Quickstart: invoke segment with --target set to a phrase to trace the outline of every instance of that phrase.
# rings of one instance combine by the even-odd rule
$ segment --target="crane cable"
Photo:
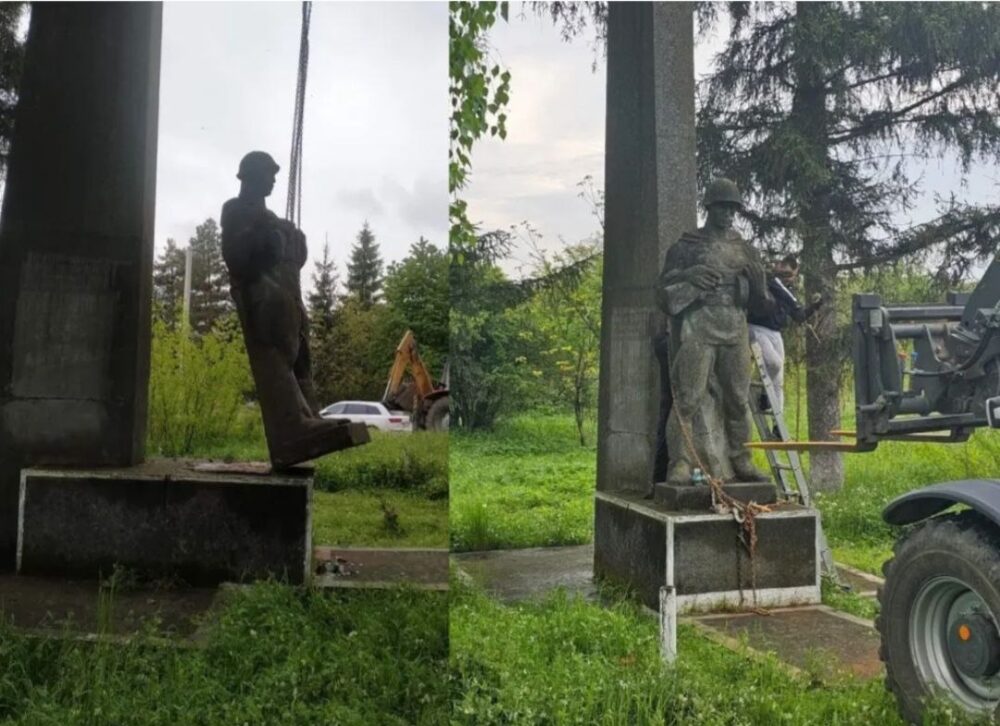
[[[296,227],[301,227],[302,149],[304,109],[305,93],[309,55],[309,43],[308,39],[312,2],[302,2],[302,24],[299,55],[291,153],[286,211],[286,218],[294,223]]]

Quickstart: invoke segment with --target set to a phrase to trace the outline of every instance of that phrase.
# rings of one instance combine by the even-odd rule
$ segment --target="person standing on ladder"
[[[775,394],[776,401],[761,400],[761,410],[771,409],[778,414],[783,413],[784,397],[783,388],[784,384],[783,377],[785,354],[782,332],[787,326],[790,318],[801,324],[809,319],[822,304],[822,297],[817,293],[809,305],[803,307],[794,294],[798,276],[799,263],[794,255],[789,254],[776,264],[768,280],[768,291],[776,303],[772,311],[748,314],[749,341],[759,344],[763,357],[767,375],[771,381]],[[762,393],[762,400],[767,398]]]

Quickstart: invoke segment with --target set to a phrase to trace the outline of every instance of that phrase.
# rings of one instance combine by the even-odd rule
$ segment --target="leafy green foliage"
[[[596,408],[600,338],[603,258],[596,243],[584,243],[567,247],[549,259],[542,255],[535,276],[550,281],[516,311],[524,321],[522,339],[531,338],[536,352],[528,361],[551,406],[557,410],[564,410],[568,403],[572,410],[581,446],[587,445],[584,429],[586,420]],[[575,268],[580,275],[569,278],[559,272]]]
[[[389,309],[382,303],[365,306],[355,298],[347,297],[335,311],[333,328],[330,334],[329,358],[315,362],[318,369],[324,371],[327,377],[322,380],[323,390],[328,392],[329,399],[321,401],[321,406],[340,400],[380,400],[385,387],[386,378],[394,357],[394,350],[402,333],[391,319]]]
[[[450,249],[455,260],[460,262],[466,249],[476,245],[476,231],[468,216],[467,204],[457,194],[467,183],[471,167],[471,154],[474,143],[487,133],[504,139],[506,135],[506,106],[509,101],[511,75],[489,57],[488,34],[498,17],[507,20],[508,2],[449,2],[449,88],[451,103],[449,161],[449,191],[452,196],[449,208],[450,228]]]
[[[384,299],[389,308],[394,328],[401,331],[412,330],[420,347],[421,356],[433,374],[443,365],[449,350],[448,325],[450,304],[448,271],[449,261],[445,252],[421,237],[418,242],[411,245],[409,253],[401,262],[390,264],[385,278],[384,289]]]
[[[229,438],[261,439],[261,426],[258,413],[255,409],[247,416],[246,396],[253,389],[247,356],[235,318],[230,317],[221,321],[215,329],[200,336],[192,336],[179,328],[171,330],[164,320],[153,320],[149,406],[148,451],[167,456],[185,456]]]
[[[16,634],[0,623],[0,721],[11,724],[76,726],[108,724],[147,726],[185,724],[437,724],[448,722],[448,687],[441,673],[447,662],[448,644],[447,595],[401,590],[321,592],[265,583],[235,592],[208,633],[207,642],[200,648],[165,648],[140,639],[129,644],[95,644],[68,638],[45,639]]]

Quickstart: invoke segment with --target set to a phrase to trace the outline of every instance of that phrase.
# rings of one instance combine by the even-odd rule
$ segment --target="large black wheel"
[[[884,565],[885,583],[879,594],[881,609],[875,623],[881,635],[880,655],[886,666],[886,686],[896,696],[905,719],[918,724],[928,698],[950,699],[972,713],[1000,717],[1000,528],[973,510],[960,513],[935,517],[917,525],[895,544],[894,558]]]
[[[449,397],[445,396],[434,401],[428,409],[426,417],[426,429],[432,431],[448,431],[450,416]]]

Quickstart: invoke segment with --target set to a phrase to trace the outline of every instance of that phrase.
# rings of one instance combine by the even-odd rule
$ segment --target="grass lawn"
[[[136,641],[128,645],[96,644],[67,639],[40,639],[20,635],[0,627],[0,723],[27,726],[225,724],[440,724],[448,722],[448,684],[441,674],[448,660],[447,598],[446,594],[405,591],[320,592],[264,583],[234,594],[203,648],[172,648]]]
[[[313,545],[328,545],[378,547],[417,547],[448,548],[448,501],[444,499],[429,499],[422,495],[403,492],[349,491],[335,492],[314,491],[313,508]],[[383,504],[397,515],[398,530],[388,523]]]
[[[596,478],[596,448],[579,446],[571,416],[524,415],[502,421],[492,433],[452,433],[450,538],[454,550],[472,550],[586,543],[592,539],[594,485]],[[837,494],[816,497],[828,538],[838,560],[880,575],[882,562],[889,558],[896,533],[881,520],[880,511],[893,497],[920,486],[955,479],[995,476],[1000,469],[1000,435],[990,430],[979,430],[967,444],[923,444],[892,442],[882,443],[874,453],[845,454],[845,485]],[[853,423],[845,416],[845,427]]]
[[[452,724],[600,724],[630,725],[687,724],[856,724],[860,726],[902,724],[893,701],[880,682],[849,679],[821,682],[810,673],[794,677],[772,657],[735,652],[708,640],[686,625],[678,632],[679,657],[674,667],[665,666],[659,655],[657,622],[624,601],[607,608],[555,593],[543,602],[505,606],[474,590],[453,584],[450,623],[451,662],[455,699]],[[928,724],[966,724],[964,717],[937,703],[928,715]]]

